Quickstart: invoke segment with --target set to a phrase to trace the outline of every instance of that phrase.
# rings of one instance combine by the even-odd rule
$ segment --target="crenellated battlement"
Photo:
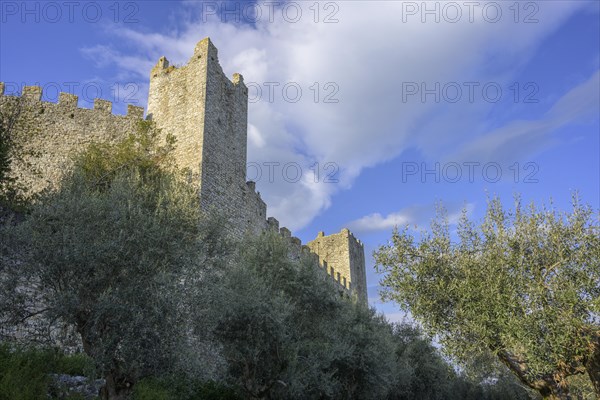
[[[340,292],[357,296],[362,301],[366,302],[366,276],[363,244],[347,229],[328,236],[320,231],[316,239],[305,245],[274,217],[267,217],[267,207],[256,187],[255,182],[246,181],[247,126],[248,112],[248,90],[241,74],[235,72],[230,80],[224,73],[218,61],[218,51],[208,37],[197,43],[187,64],[177,67],[172,65],[166,57],[160,57],[150,72],[150,85],[146,118],[152,120],[163,133],[175,136],[176,144],[173,155],[179,167],[188,169],[196,177],[201,206],[208,210],[213,208],[228,216],[233,235],[240,238],[247,234],[257,234],[268,229],[277,232],[289,242],[290,257],[295,258],[305,255],[312,258],[316,266],[331,278]],[[144,108],[128,104],[127,115],[114,115],[112,102],[104,99],[94,99],[93,108],[78,107],[78,96],[60,92],[57,103],[43,101],[43,89],[38,86],[24,86],[21,96],[4,95],[6,84],[0,82],[0,111],[9,111],[15,107],[20,107],[20,115],[28,120],[32,129],[19,135],[23,149],[38,156],[12,166],[13,175],[33,194],[59,183],[61,177],[71,166],[73,154],[82,151],[90,144],[96,142],[115,142],[135,131],[140,120],[144,119]]]
[[[240,92],[247,97],[247,89],[242,75],[238,73],[234,73],[231,80],[227,79],[218,61],[218,50],[209,38],[205,38],[196,45],[192,56],[185,65],[179,67],[173,66],[165,56],[161,56],[155,65],[151,70],[150,75],[151,82],[165,80],[170,81],[185,80],[189,74],[197,73],[200,69],[201,74],[205,74],[209,68],[214,70],[213,72],[215,76],[221,76],[226,78],[221,80],[228,88]]]
[[[27,130],[19,133],[16,137],[25,154],[36,154],[23,159],[18,158],[11,167],[12,177],[18,179],[24,188],[21,194],[27,197],[58,184],[63,174],[70,169],[73,155],[84,150],[90,143],[113,142],[125,137],[130,133],[135,131],[144,114],[144,108],[128,105],[127,115],[112,115],[112,102],[101,99],[95,99],[93,108],[78,107],[78,96],[60,92],[58,102],[42,101],[43,91],[39,86],[23,86],[21,96],[4,95],[5,84],[0,82],[0,111],[18,114],[21,121],[26,121]]]
[[[78,106],[78,96],[70,93],[60,92],[58,98],[58,102],[42,101],[43,93],[43,89],[39,86],[25,86],[23,87],[21,96],[7,95],[3,94],[6,86],[4,82],[0,82],[0,97],[5,97],[9,101],[13,101],[20,98],[29,103],[30,108],[34,103],[39,103],[40,107],[49,107],[56,106],[68,110],[87,110],[84,112],[96,111],[103,114],[112,114],[112,110],[113,102],[98,98],[94,98],[93,108],[91,109]],[[144,108],[128,104],[126,117],[138,119],[143,119],[144,112]],[[116,117],[123,117],[123,115],[112,115]]]

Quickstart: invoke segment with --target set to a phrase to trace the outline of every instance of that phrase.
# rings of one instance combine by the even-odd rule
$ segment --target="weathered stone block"
[[[38,86],[24,86],[23,89],[22,93],[22,97],[28,100],[39,101],[41,100],[42,94],[42,88]]]
[[[128,104],[127,109],[127,116],[136,119],[143,119],[144,112],[144,108]]]
[[[62,107],[66,109],[73,109],[77,108],[78,102],[78,96],[72,94],[61,92],[59,95],[59,102],[58,104]]]
[[[94,98],[94,110],[97,110],[101,112],[108,113],[110,114],[112,111],[112,102],[110,101],[96,98],[95,100]]]

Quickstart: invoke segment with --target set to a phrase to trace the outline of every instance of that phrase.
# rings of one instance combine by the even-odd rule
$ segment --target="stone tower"
[[[360,300],[367,304],[367,289],[365,265],[364,246],[348,229],[344,228],[338,233],[325,236],[323,232],[319,232],[317,238],[307,244],[311,251],[318,255],[320,264],[330,276],[345,288],[357,294]]]
[[[186,65],[178,68],[171,66],[165,57],[161,57],[151,72],[147,114],[163,132],[173,134],[177,139],[175,157],[180,167],[188,168],[197,179],[202,206],[208,208],[214,207],[231,217],[235,229],[242,233],[263,230],[266,226],[266,205],[255,192],[253,182],[246,182],[248,90],[240,74],[234,74],[232,81],[227,78],[219,63],[217,50],[209,38],[205,38],[196,45],[192,56]]]

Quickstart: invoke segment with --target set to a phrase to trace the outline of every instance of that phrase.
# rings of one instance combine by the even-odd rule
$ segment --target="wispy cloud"
[[[561,127],[571,122],[583,120],[597,115],[600,105],[600,71],[596,71],[590,78],[563,95],[541,119],[525,121],[515,121],[504,126],[482,135],[470,143],[465,143],[464,147],[449,159],[462,161],[476,159],[483,162],[492,161],[499,162],[518,159],[544,147],[549,143],[549,136]]]
[[[101,68],[114,65],[118,67],[119,74],[117,78],[136,79],[141,79],[145,81],[151,69],[155,63],[145,57],[125,54],[111,46],[101,45],[96,46],[86,47],[80,50],[83,55],[94,63],[96,67]]]

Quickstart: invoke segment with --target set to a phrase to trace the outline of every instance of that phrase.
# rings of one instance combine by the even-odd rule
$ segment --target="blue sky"
[[[320,229],[330,234],[348,226],[365,244],[370,302],[394,320],[402,316],[395,305],[380,303],[377,292],[378,278],[372,267],[371,252],[388,240],[395,225],[427,226],[437,201],[444,203],[452,216],[465,206],[475,219],[484,213],[487,196],[499,195],[508,206],[517,191],[525,202],[548,203],[551,198],[559,209],[569,209],[572,191],[578,190],[582,200],[600,209],[600,2],[570,1],[511,2],[428,2],[425,10],[422,2],[365,1],[281,2],[274,7],[264,2],[168,2],[164,1],[118,2],[0,2],[0,80],[7,83],[7,94],[19,93],[21,85],[39,84],[44,87],[44,100],[56,101],[59,90],[80,95],[80,107],[91,107],[94,96],[114,101],[114,113],[124,113],[127,102],[145,106],[150,69],[163,54],[174,64],[186,64],[196,42],[209,35],[219,50],[219,59],[226,73],[242,72],[250,89],[248,161],[263,166],[257,184],[270,212],[305,242],[314,238]],[[267,163],[277,163],[271,183]],[[285,165],[294,166],[285,177],[282,171]],[[296,165],[303,173],[296,182]]]

